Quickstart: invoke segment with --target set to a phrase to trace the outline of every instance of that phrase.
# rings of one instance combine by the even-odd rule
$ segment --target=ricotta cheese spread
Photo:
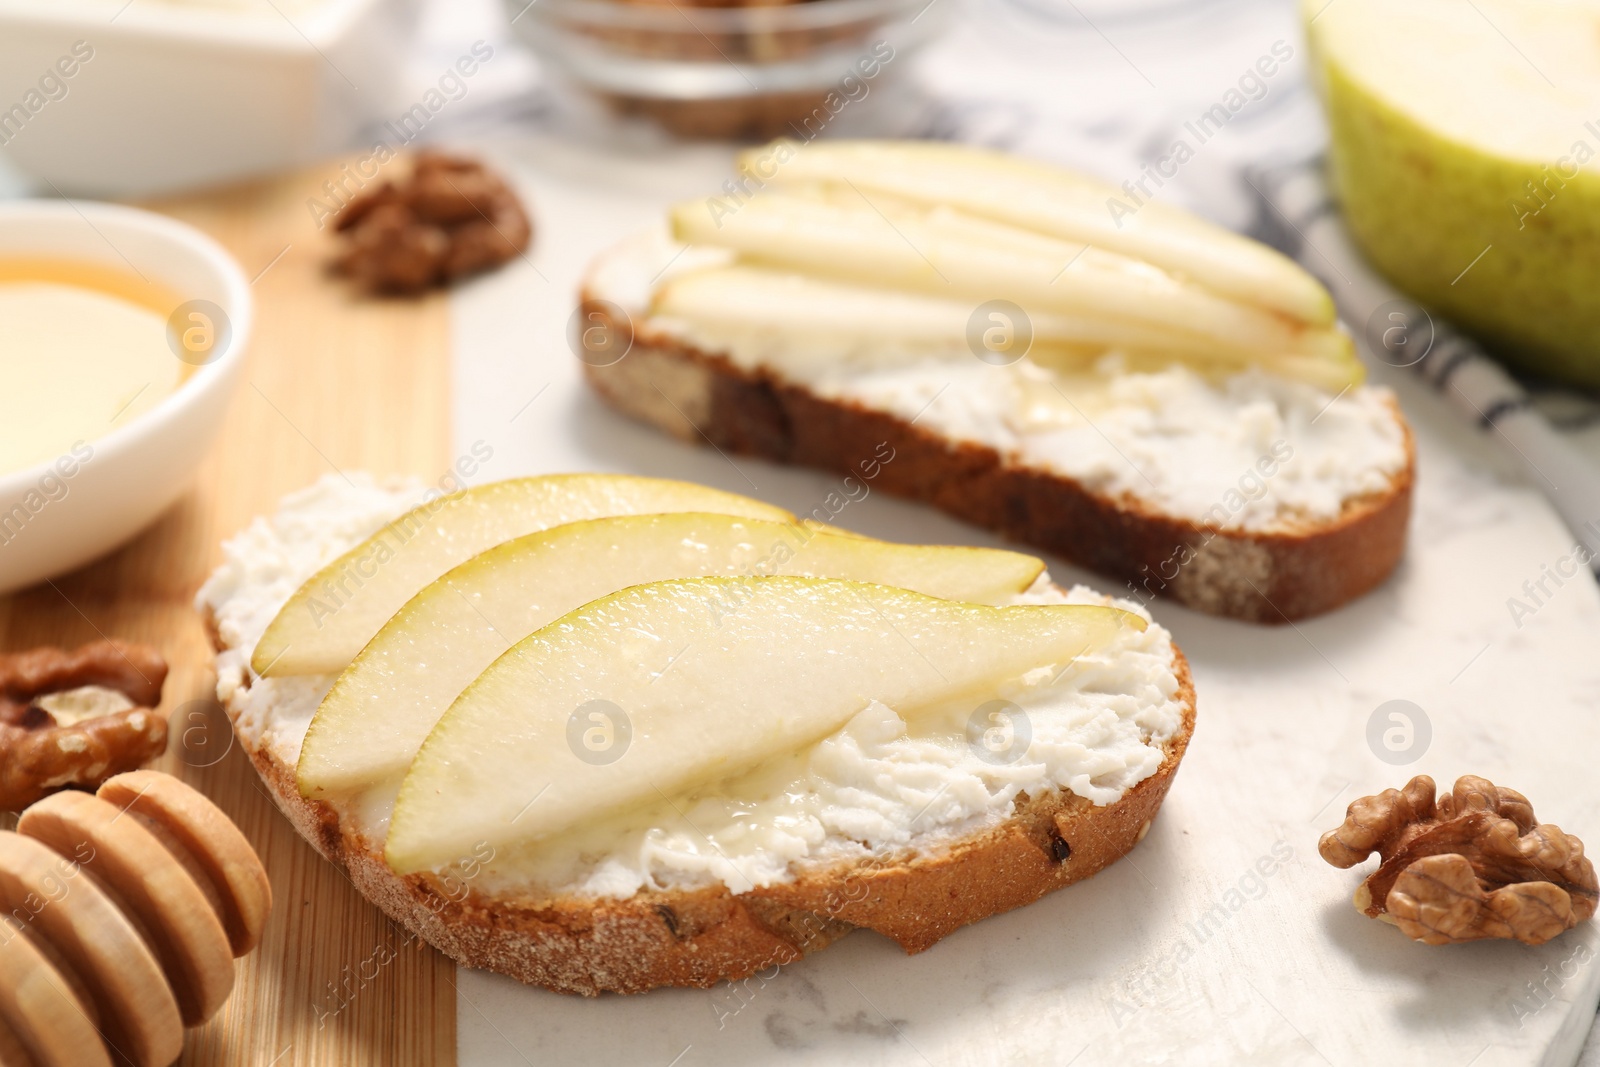
[[[661,285],[699,269],[727,265],[734,257],[724,250],[674,245],[663,232],[642,235],[602,261],[590,276],[593,293],[629,311],[645,336],[664,335],[747,368],[771,371],[828,399],[852,402],[900,417],[948,437],[994,448],[1010,463],[1064,475],[1103,495],[1133,498],[1158,511],[1234,530],[1290,530],[1335,519],[1350,501],[1385,491],[1407,462],[1406,434],[1390,389],[1363,385],[1335,395],[1314,385],[1251,368],[1216,380],[1178,363],[1158,370],[1133,368],[1113,349],[1078,373],[1048,368],[1025,357],[1004,366],[980,361],[963,340],[936,340],[927,324],[942,313],[963,321],[971,310],[955,301],[860,288],[878,309],[877,323],[849,308],[851,330],[830,335],[824,327],[795,330],[651,314],[652,298]]]
[[[482,867],[473,886],[490,892],[525,889],[625,899],[646,886],[683,888],[722,882],[736,892],[789,880],[806,868],[925,851],[1005,821],[1020,794],[1063,788],[1104,806],[1156,772],[1183,718],[1170,633],[1152,622],[1144,632],[1124,632],[1113,645],[1063,671],[1045,666],[1005,683],[979,701],[955,700],[908,715],[875,701],[837,732],[814,746],[738,776],[520,850],[502,849]],[[218,692],[245,743],[293,766],[312,717],[334,679],[330,676],[260,679],[248,667],[254,644],[277,611],[305,577],[422,499],[422,485],[330,476],[283,501],[276,515],[256,521],[224,545],[225,561],[199,592],[198,605],[211,613],[227,650],[217,656]],[[334,799],[343,819],[381,843],[394,797],[362,795]],[[1149,617],[1140,605],[1099,595],[1081,586],[1062,594],[1044,577],[1017,602],[1108,604]]]

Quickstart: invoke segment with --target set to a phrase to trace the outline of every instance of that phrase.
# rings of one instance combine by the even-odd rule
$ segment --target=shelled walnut
[[[350,201],[337,216],[334,228],[348,239],[347,247],[336,262],[338,269],[374,291],[410,295],[498,266],[525,251],[531,238],[532,226],[511,186],[479,162],[434,152],[421,152],[417,157],[410,177],[399,183],[389,182]]]
[[[1551,824],[1539,824],[1526,797],[1476,776],[1461,776],[1453,790],[1436,797],[1435,783],[1427,776],[1416,776],[1401,790],[1389,789],[1350,804],[1344,824],[1322,836],[1318,849],[1326,861],[1339,868],[1351,868],[1377,850],[1383,862],[1356,891],[1355,904],[1364,914],[1393,923],[1410,938],[1430,944],[1447,944],[1491,938],[1513,938],[1528,944],[1541,944],[1594,915],[1600,887],[1580,841]]]
[[[152,709],[158,704],[168,667],[160,654],[144,646],[109,640],[86,645],[72,652],[50,646],[0,657],[0,810],[17,811],[53,791],[70,786],[94,787],[116,774],[137,768],[166,749],[168,723]]]

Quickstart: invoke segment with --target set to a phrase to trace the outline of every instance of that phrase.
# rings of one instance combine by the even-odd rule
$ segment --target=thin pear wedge
[[[1145,622],[1135,615],[1102,606],[968,606],[881,585],[811,578],[689,578],[633,587],[590,603],[535,633],[501,657],[460,695],[426,739],[400,788],[387,840],[386,861],[400,875],[443,866],[481,841],[495,847],[536,842],[632,805],[648,803],[748,770],[775,756],[801,749],[835,732],[875,699],[911,716],[934,701],[970,694],[976,707],[1003,681],[1042,666],[1065,665]]]
[[[678,205],[671,212],[674,237],[681,242],[730,248],[756,262],[775,264],[812,274],[970,299],[973,304],[1000,297],[1019,304],[1029,314],[1103,315],[1128,320],[1263,355],[1294,349],[1306,325],[1253,305],[1237,303],[1135,258],[1041,235],[947,209],[909,210],[894,204],[845,203],[770,190],[742,204],[736,212],[714,219],[699,200]]]
[[[651,313],[693,323],[710,338],[774,331],[787,338],[806,338],[807,344],[793,347],[794,358],[834,359],[858,351],[864,359],[881,355],[884,346],[900,346],[911,353],[921,347],[969,359],[967,330],[973,308],[970,301],[848,284],[777,269],[739,264],[700,269],[673,277],[657,289]],[[1365,374],[1348,336],[1336,330],[1307,329],[1296,337],[1297,348],[1270,356],[1254,354],[1212,340],[1143,323],[1097,315],[1040,314],[1029,316],[1035,350],[1041,353],[1051,344],[1079,346],[1093,358],[1112,348],[1203,365],[1239,369],[1259,363],[1279,373],[1339,389]]]
[[[336,673],[345,668],[373,635],[414,595],[454,566],[499,543],[568,522],[617,515],[690,511],[723,513],[782,522],[794,520],[789,512],[753,499],[686,482],[644,477],[601,474],[561,474],[508,480],[475,487],[426,502],[398,518],[318,571],[287,600],[257,643],[250,665],[262,677]]]
[[[932,205],[944,204],[1000,222],[1138,258],[1195,281],[1233,300],[1260,305],[1312,325],[1329,326],[1334,322],[1333,302],[1323,286],[1294,262],[1271,249],[1167,205],[1147,201],[1135,210],[1125,192],[1082,175],[983,149],[918,142],[842,141],[796,145],[776,144],[741,152],[738,168],[759,182],[782,188],[801,183],[833,183],[872,194],[888,194]]]
[[[351,792],[400,779],[451,702],[510,646],[571,611],[621,588],[674,578],[782,574],[869,581],[909,589],[948,600],[993,604],[1026,590],[1044,569],[1041,560],[1014,552],[968,547],[899,545],[788,524],[709,514],[684,513],[615,517],[571,523],[504,543],[467,561],[421,591],[394,615],[340,676],[314,716],[300,753],[297,776],[302,795],[312,797]],[[737,599],[722,606],[727,613],[738,609]]]

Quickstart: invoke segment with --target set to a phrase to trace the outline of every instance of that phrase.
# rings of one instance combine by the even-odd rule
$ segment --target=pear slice
[[[686,243],[727,247],[754,261],[779,265],[816,275],[968,299],[974,304],[997,298],[1011,299],[1031,315],[1046,313],[1115,317],[1190,335],[1260,355],[1293,350],[1308,326],[1253,305],[1237,303],[1132,257],[1033,233],[947,209],[909,210],[894,203],[848,203],[772,190],[743,203],[736,212],[715,219],[699,201],[676,205],[671,215],[675,239]]]
[[[462,564],[419,593],[384,626],[338,679],[313,718],[299,757],[297,776],[301,792],[308,797],[360,790],[403,775],[425,738],[460,692],[512,645],[570,611],[624,587],[675,578],[780,574],[861,580],[902,587],[949,600],[993,604],[1026,590],[1044,569],[1040,559],[1008,551],[968,547],[899,545],[786,524],[709,514],[682,513],[608,518],[568,524],[502,544]]]
[[[392,615],[426,585],[474,555],[507,540],[568,522],[615,515],[690,511],[723,513],[782,522],[794,520],[788,511],[739,495],[676,480],[604,474],[566,474],[514,479],[474,487],[429,501],[402,515],[318,571],[291,596],[265,630],[252,655],[251,668],[262,677],[336,673],[342,670]]]
[[[637,586],[588,604],[530,636],[500,658],[460,695],[426,739],[400,788],[385,848],[390,867],[402,874],[445,865],[480,841],[498,847],[537,841],[629,806],[673,797],[700,784],[739,774],[777,755],[803,749],[834,732],[875,699],[909,716],[935,701],[970,694],[977,706],[1001,682],[1042,666],[1065,665],[1145,622],[1114,608],[1064,605],[994,607],[959,604],[887,586],[813,578],[687,578]]]
[[[1167,205],[1147,202],[1131,213],[1112,210],[1113,200],[1131,207],[1125,192],[1082,175],[989,150],[925,142],[843,141],[796,146],[780,143],[742,152],[738,167],[758,183],[787,187],[799,183],[834,183],[869,194],[890,194],[931,206],[944,205],[1013,226],[1137,258],[1197,282],[1235,301],[1260,305],[1311,325],[1332,326],[1335,312],[1328,292],[1314,277],[1277,251]]]
[[[856,351],[876,357],[889,344],[914,352],[919,348],[970,359],[967,332],[973,304],[945,297],[873,288],[746,264],[703,268],[672,277],[657,289],[651,313],[692,323],[700,335],[712,341],[768,331],[807,342],[783,348],[784,358],[813,361],[831,360]],[[1145,323],[1091,315],[1038,314],[1028,317],[1034,346],[1028,354],[1041,364],[1051,365],[1050,347],[1070,346],[1092,360],[1112,349],[1141,356],[1139,363],[1157,366],[1178,359],[1206,369],[1239,370],[1256,364],[1336,390],[1361,381],[1365,373],[1348,335],[1334,330],[1306,330],[1297,337],[1298,348],[1273,355],[1255,355],[1215,341]],[[1071,365],[1080,369],[1086,360],[1078,359]]]

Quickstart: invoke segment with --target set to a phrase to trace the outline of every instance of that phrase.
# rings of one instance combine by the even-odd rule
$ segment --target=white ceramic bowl
[[[186,300],[208,300],[223,309],[232,337],[159,404],[102,437],[86,442],[90,455],[79,464],[71,456],[0,474],[0,594],[75,568],[116,547],[152,521],[182,493],[219,432],[239,378],[252,325],[253,303],[249,284],[236,262],[214,241],[193,228],[157,214],[119,206],[83,202],[17,201],[0,204],[0,257],[33,256],[84,261],[126,271],[129,266]]]
[[[148,0],[0,0],[0,150],[18,168],[53,185],[61,193],[108,197],[144,196],[290,168],[350,148],[363,129],[398,114],[405,56],[420,7],[416,0],[220,0],[201,2]]]

